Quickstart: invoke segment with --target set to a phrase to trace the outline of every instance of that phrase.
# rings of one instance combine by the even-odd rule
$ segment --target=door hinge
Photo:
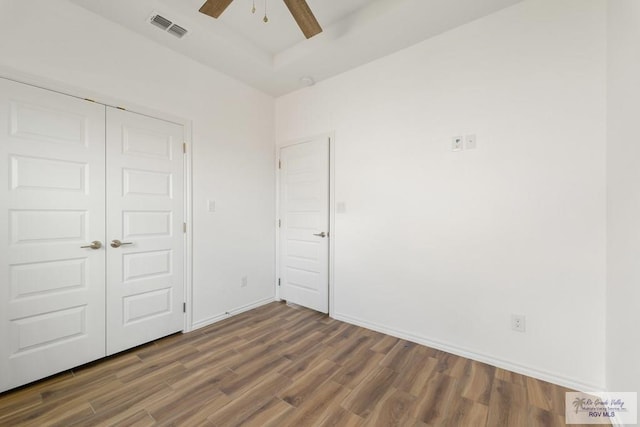
[[[282,279],[278,278],[278,285],[280,288],[281,284],[281,280]]]
[[[281,219],[279,219],[278,222],[278,226],[280,229],[281,225]]]
[[[278,168],[281,169],[282,169],[281,161],[279,159],[278,164]]]
[[[187,151],[187,146],[186,142],[184,143],[183,144],[183,153],[185,153],[186,155]]]
[[[186,302],[183,302],[183,313],[186,313]]]
[[[187,223],[183,223],[183,233],[186,233],[187,231]]]

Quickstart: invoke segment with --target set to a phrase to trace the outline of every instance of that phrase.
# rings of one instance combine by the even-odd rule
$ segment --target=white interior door
[[[105,194],[104,190],[105,106],[1,79],[0,81],[0,392],[105,356],[105,247],[88,248],[92,241],[104,242]]]
[[[307,142],[285,147],[280,150],[280,278],[281,299],[328,314],[329,208],[329,138],[318,138]]]
[[[184,183],[183,126],[130,112],[107,107],[107,330],[107,354],[112,354],[130,347],[182,330],[184,325],[183,303],[184,299]]]

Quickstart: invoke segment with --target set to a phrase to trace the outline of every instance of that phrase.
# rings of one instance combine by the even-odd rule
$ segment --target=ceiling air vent
[[[168,30],[168,32],[180,38],[181,38],[189,32],[184,28],[178,25],[174,24]]]
[[[162,30],[166,30],[171,26],[172,22],[160,15],[154,14],[151,18],[150,22],[158,27],[164,29]]]
[[[173,22],[166,18],[154,12],[150,17],[149,20],[150,23],[158,27],[179,38],[184,37],[189,31],[183,27],[173,23]]]

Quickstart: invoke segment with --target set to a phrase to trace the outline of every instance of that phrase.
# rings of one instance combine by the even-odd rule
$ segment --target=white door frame
[[[184,157],[185,165],[184,169],[185,177],[185,198],[184,205],[185,213],[184,217],[187,225],[187,230],[185,234],[184,260],[185,270],[184,281],[186,309],[183,332],[193,331],[193,312],[192,308],[193,296],[193,258],[192,254],[193,246],[192,174],[192,121],[187,119],[109,96],[101,93],[72,86],[41,76],[30,74],[20,70],[6,66],[0,66],[0,77],[17,82],[47,90],[117,108],[178,124],[184,127],[185,142],[187,146],[186,153]]]
[[[276,301],[282,301],[278,280],[280,276],[280,230],[278,222],[280,218],[280,169],[279,169],[281,149],[313,140],[321,138],[329,138],[329,267],[328,277],[329,307],[329,316],[333,318],[334,312],[334,273],[335,231],[335,132],[328,132],[309,137],[286,141],[279,144],[275,147],[275,165],[274,163],[276,187],[275,192],[276,196],[275,211],[275,230],[274,234],[275,244],[275,275],[274,279],[275,295]]]

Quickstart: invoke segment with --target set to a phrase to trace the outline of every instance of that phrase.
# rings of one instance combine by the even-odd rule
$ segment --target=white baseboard
[[[217,322],[228,318],[241,313],[251,310],[275,301],[275,297],[271,297],[266,299],[261,300],[242,306],[236,308],[228,311],[224,313],[201,320],[197,321],[192,324],[191,331],[210,325]]]
[[[589,384],[577,380],[516,363],[479,353],[453,345],[391,328],[381,325],[338,313],[334,313],[333,318],[342,321],[413,342],[483,363],[545,381],[579,391],[584,391],[605,390],[602,385]]]

